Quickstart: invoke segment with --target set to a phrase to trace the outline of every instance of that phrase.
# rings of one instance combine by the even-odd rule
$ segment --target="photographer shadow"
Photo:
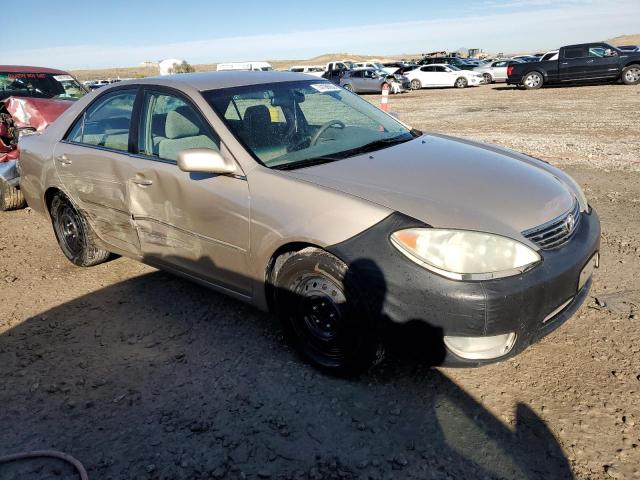
[[[108,286],[53,308],[27,320],[0,335],[0,427],[0,454],[42,449],[62,450],[83,461],[91,478],[182,479],[227,478],[374,478],[555,479],[574,478],[560,445],[544,421],[524,403],[517,404],[514,424],[509,427],[439,370],[432,367],[443,359],[442,332],[417,319],[405,325],[382,325],[390,354],[388,361],[355,380],[327,376],[296,360],[282,340],[281,331],[268,316],[238,301],[159,271]],[[75,478],[64,466],[41,462],[0,465],[0,479]],[[349,266],[348,276],[366,271],[376,279],[370,307],[384,317],[385,278],[372,260],[360,260]]]

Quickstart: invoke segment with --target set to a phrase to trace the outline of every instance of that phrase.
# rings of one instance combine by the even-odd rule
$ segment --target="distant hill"
[[[615,46],[622,45],[640,45],[640,34],[635,34],[633,35],[624,35],[612,38],[607,41]]]

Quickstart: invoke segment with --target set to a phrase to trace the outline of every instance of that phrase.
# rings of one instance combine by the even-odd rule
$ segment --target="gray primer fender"
[[[9,161],[0,163],[0,177],[13,187],[18,187],[20,178],[17,168],[17,160],[11,160]]]

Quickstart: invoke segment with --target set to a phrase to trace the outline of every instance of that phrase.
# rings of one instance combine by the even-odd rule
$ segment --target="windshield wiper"
[[[404,133],[402,135],[394,137],[389,138],[379,139],[348,151],[348,156],[353,156],[362,153],[370,152],[391,146],[400,143],[404,143],[413,139],[413,136],[408,139]]]
[[[328,163],[339,160],[345,157],[340,156],[321,156],[319,157],[315,157],[295,162],[278,165],[273,166],[272,168],[280,170],[290,170],[300,168]]]
[[[286,164],[273,166],[272,168],[282,170],[289,170],[327,163],[339,160],[360,154],[388,147],[397,144],[409,141],[415,138],[413,133],[408,139],[405,134],[394,137],[380,139],[349,150],[338,152],[331,156],[321,156]]]

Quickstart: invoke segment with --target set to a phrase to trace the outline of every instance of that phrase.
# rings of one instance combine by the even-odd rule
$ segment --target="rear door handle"
[[[136,184],[140,186],[149,186],[153,184],[152,180],[141,178],[136,177],[131,180],[134,184]]]
[[[71,165],[72,163],[72,161],[65,155],[67,154],[63,154],[55,158],[61,165]]]

